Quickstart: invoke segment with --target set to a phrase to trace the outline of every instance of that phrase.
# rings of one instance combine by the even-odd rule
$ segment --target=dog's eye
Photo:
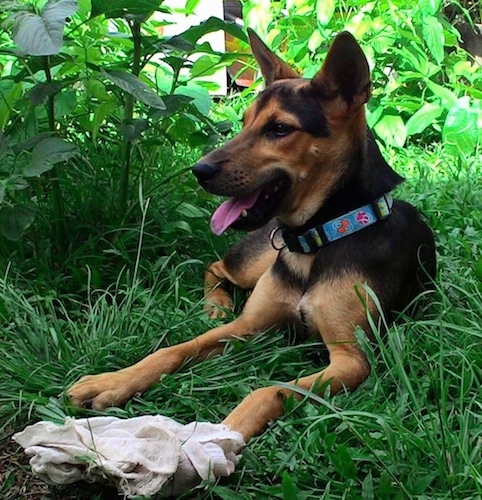
[[[296,129],[292,126],[281,122],[276,122],[272,123],[269,129],[269,134],[275,137],[282,137],[286,136],[295,130]]]

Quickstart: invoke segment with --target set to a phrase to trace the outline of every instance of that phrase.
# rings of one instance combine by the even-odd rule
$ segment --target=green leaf
[[[317,19],[318,23],[324,26],[328,25],[328,24],[332,18],[335,11],[335,7],[336,3],[335,0],[317,0],[316,7]]]
[[[0,204],[2,204],[5,196],[5,189],[4,185],[0,183]]]
[[[282,479],[282,488],[283,500],[298,500],[297,489],[291,477],[287,472],[283,472]]]
[[[444,60],[444,43],[445,42],[443,26],[437,18],[433,16],[427,16],[423,18],[422,29],[425,42],[436,62],[439,64]]]
[[[24,169],[23,173],[27,177],[33,177],[41,174],[51,169],[53,165],[59,162],[64,161],[78,154],[78,148],[74,145],[62,139],[54,137],[50,137],[41,141],[33,148],[30,162]]]
[[[24,141],[18,143],[12,146],[12,151],[17,155],[22,152],[29,150],[36,146],[38,143],[47,138],[52,136],[54,132],[42,132],[30,137]]]
[[[403,147],[407,134],[407,130],[401,117],[397,115],[386,114],[377,123],[374,128],[377,134],[387,145]]]
[[[25,204],[19,204],[19,205],[4,207],[0,209],[0,232],[8,239],[12,241],[19,241],[23,235],[33,222],[35,217],[35,211],[33,207]]]
[[[102,70],[102,72],[110,81],[123,90],[132,95],[145,104],[151,107],[164,110],[165,108],[165,104],[152,88],[131,73],[120,71],[108,71]]]
[[[204,55],[197,59],[193,64],[190,70],[191,77],[208,76],[214,74],[218,69],[217,63],[219,59],[210,55]]]
[[[441,99],[443,106],[448,110],[454,106],[457,101],[457,96],[451,91],[447,88],[440,85],[429,80],[427,83],[427,87],[432,91],[434,95]]]
[[[56,119],[66,116],[71,115],[75,109],[77,105],[77,92],[73,89],[65,89],[56,96],[54,102],[54,111]]]
[[[418,496],[421,495],[425,494],[427,489],[436,477],[440,474],[436,471],[428,474],[417,480],[413,486],[413,493]]]
[[[439,103],[425,103],[421,108],[410,117],[406,124],[406,130],[408,136],[421,133],[428,127],[433,124],[436,119],[441,115],[444,109]]]
[[[77,10],[77,0],[50,0],[45,7],[40,15],[29,12],[21,12],[16,15],[15,22],[13,29],[13,38],[17,46],[23,51],[30,55],[38,56],[53,55],[59,53],[63,40],[63,32],[66,18],[74,14]]]
[[[103,15],[107,18],[112,18],[130,16],[148,17],[152,13],[158,9],[163,2],[163,0],[92,0],[91,3],[92,7],[91,12],[91,19],[100,15]],[[161,9],[164,13],[167,9]]]
[[[23,91],[23,87],[22,83],[14,83],[10,80],[6,80],[2,81],[0,78],[0,129],[4,129],[12,113],[15,106],[13,105],[21,98]]]
[[[229,23],[214,17],[210,17],[205,21],[198,25],[190,28],[178,35],[179,37],[194,45],[203,36],[214,31],[223,30],[231,35],[248,43],[248,39],[243,29],[238,26],[234,23]]]
[[[442,2],[442,0],[418,0],[418,4],[420,8],[420,9],[424,16],[429,15],[435,16],[440,10]]]
[[[444,124],[442,132],[443,143],[446,150],[455,156],[460,154],[464,155],[473,154],[477,145],[479,133],[478,128],[478,109],[471,106],[471,102],[469,96],[465,96],[458,99],[455,105],[450,109]]]
[[[187,202],[183,202],[177,207],[176,212],[180,215],[186,218],[200,218],[202,219],[206,218],[206,210],[198,207],[192,204]]]
[[[336,452],[331,455],[331,460],[336,470],[343,478],[348,479],[354,479],[356,476],[356,467],[345,445],[341,445],[337,447]]]
[[[0,130],[0,160],[6,157],[11,151],[11,149],[9,145],[9,141],[7,136],[3,133],[1,129]]]
[[[100,128],[104,122],[107,116],[111,113],[117,108],[117,103],[108,101],[106,102],[101,102],[95,109],[93,119],[91,124],[92,128],[93,139],[96,140],[98,132]]]
[[[41,83],[35,86],[30,90],[29,95],[29,100],[32,105],[38,105],[43,103],[48,96],[54,95],[61,90],[61,84],[58,82],[52,82],[50,83]]]
[[[211,98],[207,90],[201,86],[191,83],[185,86],[176,88],[174,94],[178,95],[186,96],[192,99],[192,103],[203,116],[207,116],[209,114],[211,107]]]
[[[201,0],[186,0],[185,9],[187,15],[193,14],[200,1]]]
[[[371,471],[369,471],[367,475],[365,477],[362,484],[362,490],[361,492],[362,500],[374,500],[375,496],[374,492],[373,479]]]

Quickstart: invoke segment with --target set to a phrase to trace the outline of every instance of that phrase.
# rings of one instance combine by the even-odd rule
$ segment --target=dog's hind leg
[[[223,260],[216,261],[208,267],[204,275],[204,282],[205,310],[211,318],[224,317],[226,311],[233,311],[233,301],[228,289],[230,284],[246,290],[252,290],[260,278],[274,262],[278,253],[271,245],[269,237],[272,226],[268,226],[248,234],[244,239],[232,247]]]

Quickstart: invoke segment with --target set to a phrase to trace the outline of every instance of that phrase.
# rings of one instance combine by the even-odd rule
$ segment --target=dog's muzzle
[[[215,177],[219,171],[221,167],[212,164],[199,162],[193,167],[192,171],[195,176],[200,184],[204,186]]]

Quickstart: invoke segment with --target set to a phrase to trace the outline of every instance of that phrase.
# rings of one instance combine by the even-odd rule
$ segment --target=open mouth
[[[250,231],[258,228],[264,225],[275,216],[279,214],[290,187],[290,180],[286,174],[282,173],[275,179],[270,181],[263,186],[244,198],[233,198],[221,204],[212,217],[210,226],[213,233],[217,235],[221,235],[229,228],[240,230]]]

